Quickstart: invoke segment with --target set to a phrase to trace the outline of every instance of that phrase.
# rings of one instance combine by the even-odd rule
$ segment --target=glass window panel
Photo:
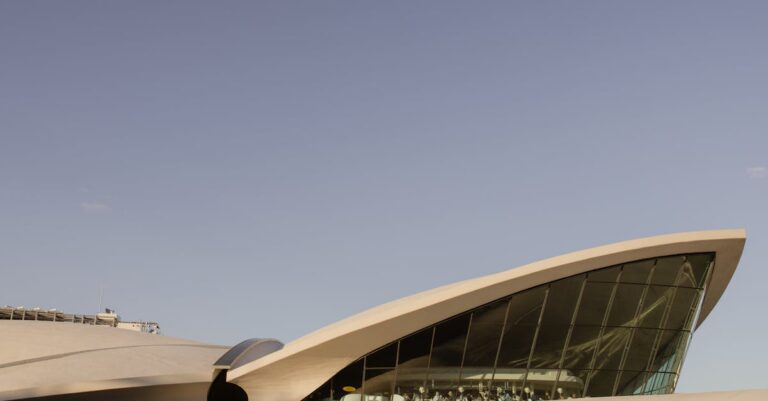
[[[640,328],[642,329],[634,329],[634,331],[623,369],[639,371],[647,369],[651,356],[653,346],[655,342],[658,330]]]
[[[384,368],[393,367],[396,365],[397,347],[398,342],[394,342],[384,347],[379,350],[372,353],[367,356],[366,367],[371,368]]]
[[[678,376],[678,374],[668,374],[667,376],[667,380],[666,384],[667,384],[665,393],[673,393],[676,387]]]
[[[434,368],[430,367],[429,377],[427,381],[427,387],[429,390],[430,394],[442,396],[446,396],[452,398],[456,396],[458,388],[460,385],[461,368],[457,366],[455,367],[442,367]]]
[[[473,312],[468,337],[465,355],[464,356],[464,367],[470,366],[479,367],[486,367],[492,372],[502,332],[508,302],[502,301],[488,305]]]
[[[594,368],[599,369],[618,369],[620,363],[624,348],[627,343],[631,328],[605,328],[595,357],[595,364]]]
[[[648,376],[647,381],[645,385],[642,390],[642,394],[651,394],[654,388],[656,388],[662,380],[664,375],[663,373],[649,373]]]
[[[470,314],[465,314],[436,325],[435,331],[433,347],[431,356],[430,367],[460,367],[461,365],[470,319]]]
[[[490,389],[492,385],[491,381],[493,374],[492,369],[488,369],[483,367],[466,367],[462,369],[461,375],[461,385],[465,390],[465,394],[474,398],[477,398]]]
[[[554,380],[545,380],[543,381],[539,381],[529,382],[529,387],[531,391],[530,396],[532,400],[551,400],[550,390],[554,384]],[[551,374],[546,378],[549,379],[551,375]],[[556,375],[556,370],[553,374]]]
[[[680,340],[678,343],[678,347],[674,355],[671,359],[671,367],[668,371],[675,373],[679,373],[680,368],[684,358],[689,344],[691,339],[691,332],[682,332],[680,335]]]
[[[388,400],[392,391],[394,381],[395,373],[394,369],[366,369],[365,376],[364,391],[366,395],[373,396],[382,396],[381,398],[376,400],[377,401]]]
[[[714,254],[695,254],[684,257],[673,256],[615,266],[531,289],[424,329],[386,346],[349,365],[307,397],[306,401],[337,401],[346,394],[365,392],[366,401],[391,401],[393,391],[412,401],[446,398],[455,401],[461,386],[470,397],[491,401],[506,400],[505,395],[522,394],[524,386],[541,398],[589,395],[610,395],[615,383],[618,394],[667,393],[674,388],[677,371],[690,339],[690,325],[703,292],[696,287],[703,283]],[[589,374],[595,379],[589,391],[581,392]],[[584,288],[575,318],[571,316],[583,284]],[[542,307],[547,289],[550,293],[542,317]],[[498,366],[493,367],[497,349],[499,353]],[[537,347],[531,346],[538,329]],[[567,350],[562,350],[566,338],[570,338]],[[623,372],[616,372],[623,358]],[[642,374],[651,360],[649,372]],[[659,330],[660,323],[670,330]],[[604,319],[608,325],[600,331]],[[640,297],[644,301],[637,309]]]
[[[666,285],[674,285],[676,281],[679,272],[682,266],[685,262],[685,256],[669,256],[669,257],[658,258],[651,280],[651,284]]]
[[[334,399],[339,399],[344,395],[350,393],[359,393],[362,385],[363,377],[363,359],[361,359],[349,365],[332,378],[332,388]]]
[[[557,369],[559,366],[559,361],[561,357],[567,335],[569,329],[569,325],[542,325],[539,330],[534,350],[534,354],[531,360],[531,368],[546,368]]]
[[[674,287],[660,286],[655,286],[653,285],[648,287],[639,316],[639,322],[637,326],[653,328],[659,328],[668,303],[675,291]]]
[[[618,371],[613,371],[598,370],[591,372],[588,387],[585,394],[592,397],[611,396],[613,393],[613,389]]]
[[[630,263],[623,265],[620,281],[624,283],[635,283],[644,284],[646,283],[651,270],[655,262],[654,258],[646,260]]]
[[[563,367],[575,369],[588,369],[590,366],[600,331],[600,327],[587,327],[577,326],[573,328],[568,348],[566,351]]]
[[[412,368],[402,370],[398,369],[397,374],[397,382],[395,386],[395,394],[398,394],[407,399],[412,400],[419,400],[423,399],[422,397],[428,396],[428,392],[427,383],[425,379],[426,375],[426,368]]]
[[[616,395],[626,395],[641,394],[644,389],[647,376],[647,372],[629,371],[624,370],[620,374],[619,381],[616,393]]]
[[[585,278],[584,274],[579,276],[570,277],[566,279],[557,281],[551,284],[547,298],[547,302],[542,319],[542,324],[548,325],[553,324],[570,324],[573,314],[581,289],[582,283]]]
[[[649,394],[649,391],[652,386],[652,382],[656,380],[657,373],[649,372],[648,371],[646,379],[646,382],[641,390],[641,394]]]
[[[674,380],[675,375],[667,373],[656,373],[651,376],[651,378],[645,388],[644,393],[647,394],[665,394],[671,391]]]
[[[400,349],[398,365],[400,366],[415,367],[427,367],[429,360],[429,355],[432,338],[433,328],[428,328],[401,340],[400,345]]]
[[[636,323],[634,319],[644,286],[631,284],[618,284],[618,286],[611,309],[609,313],[608,326],[634,326]]]
[[[512,368],[500,367],[495,370],[493,381],[493,386],[496,393],[498,394],[498,388],[503,389],[502,394],[510,394],[508,395],[520,394],[520,390],[526,375],[526,368]]]
[[[587,273],[587,281],[594,282],[616,282],[621,266],[619,265],[598,270]]]
[[[602,324],[612,291],[615,284],[609,283],[587,282],[585,286],[576,320],[576,325],[594,325],[598,326]]]
[[[523,326],[514,326],[508,327],[506,332],[503,338],[499,356],[498,367],[517,368],[526,368],[536,330],[536,326],[521,325]]]
[[[421,363],[421,357],[417,357],[407,362],[406,364],[397,366],[395,393],[403,396],[412,400],[417,399],[420,395],[419,389],[426,386],[427,380],[428,369],[425,364]],[[413,361],[417,361],[417,363],[412,363]],[[403,348],[401,344],[401,352]]]
[[[539,316],[543,305],[546,286],[540,286],[512,296],[508,317],[508,326],[521,325],[527,324],[532,325],[538,324]]]
[[[658,347],[651,368],[652,371],[658,371],[675,372],[676,357],[680,342],[689,334],[687,332],[681,331],[675,331],[663,330],[661,334]]]
[[[530,369],[526,377],[525,386],[529,391],[530,397],[534,399],[545,399],[555,384],[557,378],[558,370],[556,369]]]
[[[677,288],[675,294],[666,323],[665,328],[675,330],[686,329],[685,323],[687,322],[689,316],[693,311],[698,294],[701,290],[689,288]]]
[[[714,254],[696,254],[692,255],[688,255],[687,258],[688,263],[684,267],[684,273],[687,277],[687,281],[685,278],[681,278],[680,286],[687,286],[701,288],[705,285],[704,281],[706,277],[706,273],[711,263],[714,258]]]
[[[554,399],[580,398],[583,393],[589,370],[574,370],[562,369],[560,373],[554,394]]]
[[[684,330],[693,330],[694,323],[694,319],[698,318],[698,312],[700,309],[702,298],[704,294],[704,290],[697,289],[697,293],[694,297],[692,305],[684,324]]]

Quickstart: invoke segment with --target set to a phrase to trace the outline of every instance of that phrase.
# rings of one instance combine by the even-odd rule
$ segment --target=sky
[[[366,308],[437,286],[500,271],[548,257],[613,242],[673,232],[727,228],[746,228],[748,239],[739,268],[719,304],[694,336],[677,390],[684,392],[768,387],[765,373],[768,290],[768,59],[767,1],[520,2],[196,1],[5,1],[0,6],[0,303],[95,314],[100,305],[116,309],[124,319],[158,320],[165,334],[229,345],[251,337],[274,337],[286,342]]]

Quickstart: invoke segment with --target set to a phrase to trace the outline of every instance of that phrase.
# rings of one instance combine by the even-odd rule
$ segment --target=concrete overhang
[[[638,239],[597,247],[547,259],[505,271],[440,287],[378,306],[320,329],[288,344],[280,350],[227,372],[227,380],[240,386],[248,393],[250,399],[265,401],[295,401],[300,400],[344,367],[365,354],[394,340],[453,316],[511,294],[563,278],[606,267],[638,260],[678,254],[713,252],[717,255],[696,327],[704,321],[717,303],[732,277],[741,255],[746,238],[744,229],[678,233]]]

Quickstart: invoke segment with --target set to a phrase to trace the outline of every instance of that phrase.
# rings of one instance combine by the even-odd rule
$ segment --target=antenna
[[[103,285],[100,289],[99,302],[99,307],[97,313],[101,313],[102,312],[102,308],[103,290]]]

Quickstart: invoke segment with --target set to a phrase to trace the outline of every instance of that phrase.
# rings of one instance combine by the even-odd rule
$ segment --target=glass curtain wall
[[[573,398],[641,394],[665,394],[673,391],[699,308],[708,274],[714,261],[714,253],[669,256],[623,264],[569,277],[514,294],[458,315],[400,339],[372,352],[346,367],[308,397],[304,401],[500,401]]]

